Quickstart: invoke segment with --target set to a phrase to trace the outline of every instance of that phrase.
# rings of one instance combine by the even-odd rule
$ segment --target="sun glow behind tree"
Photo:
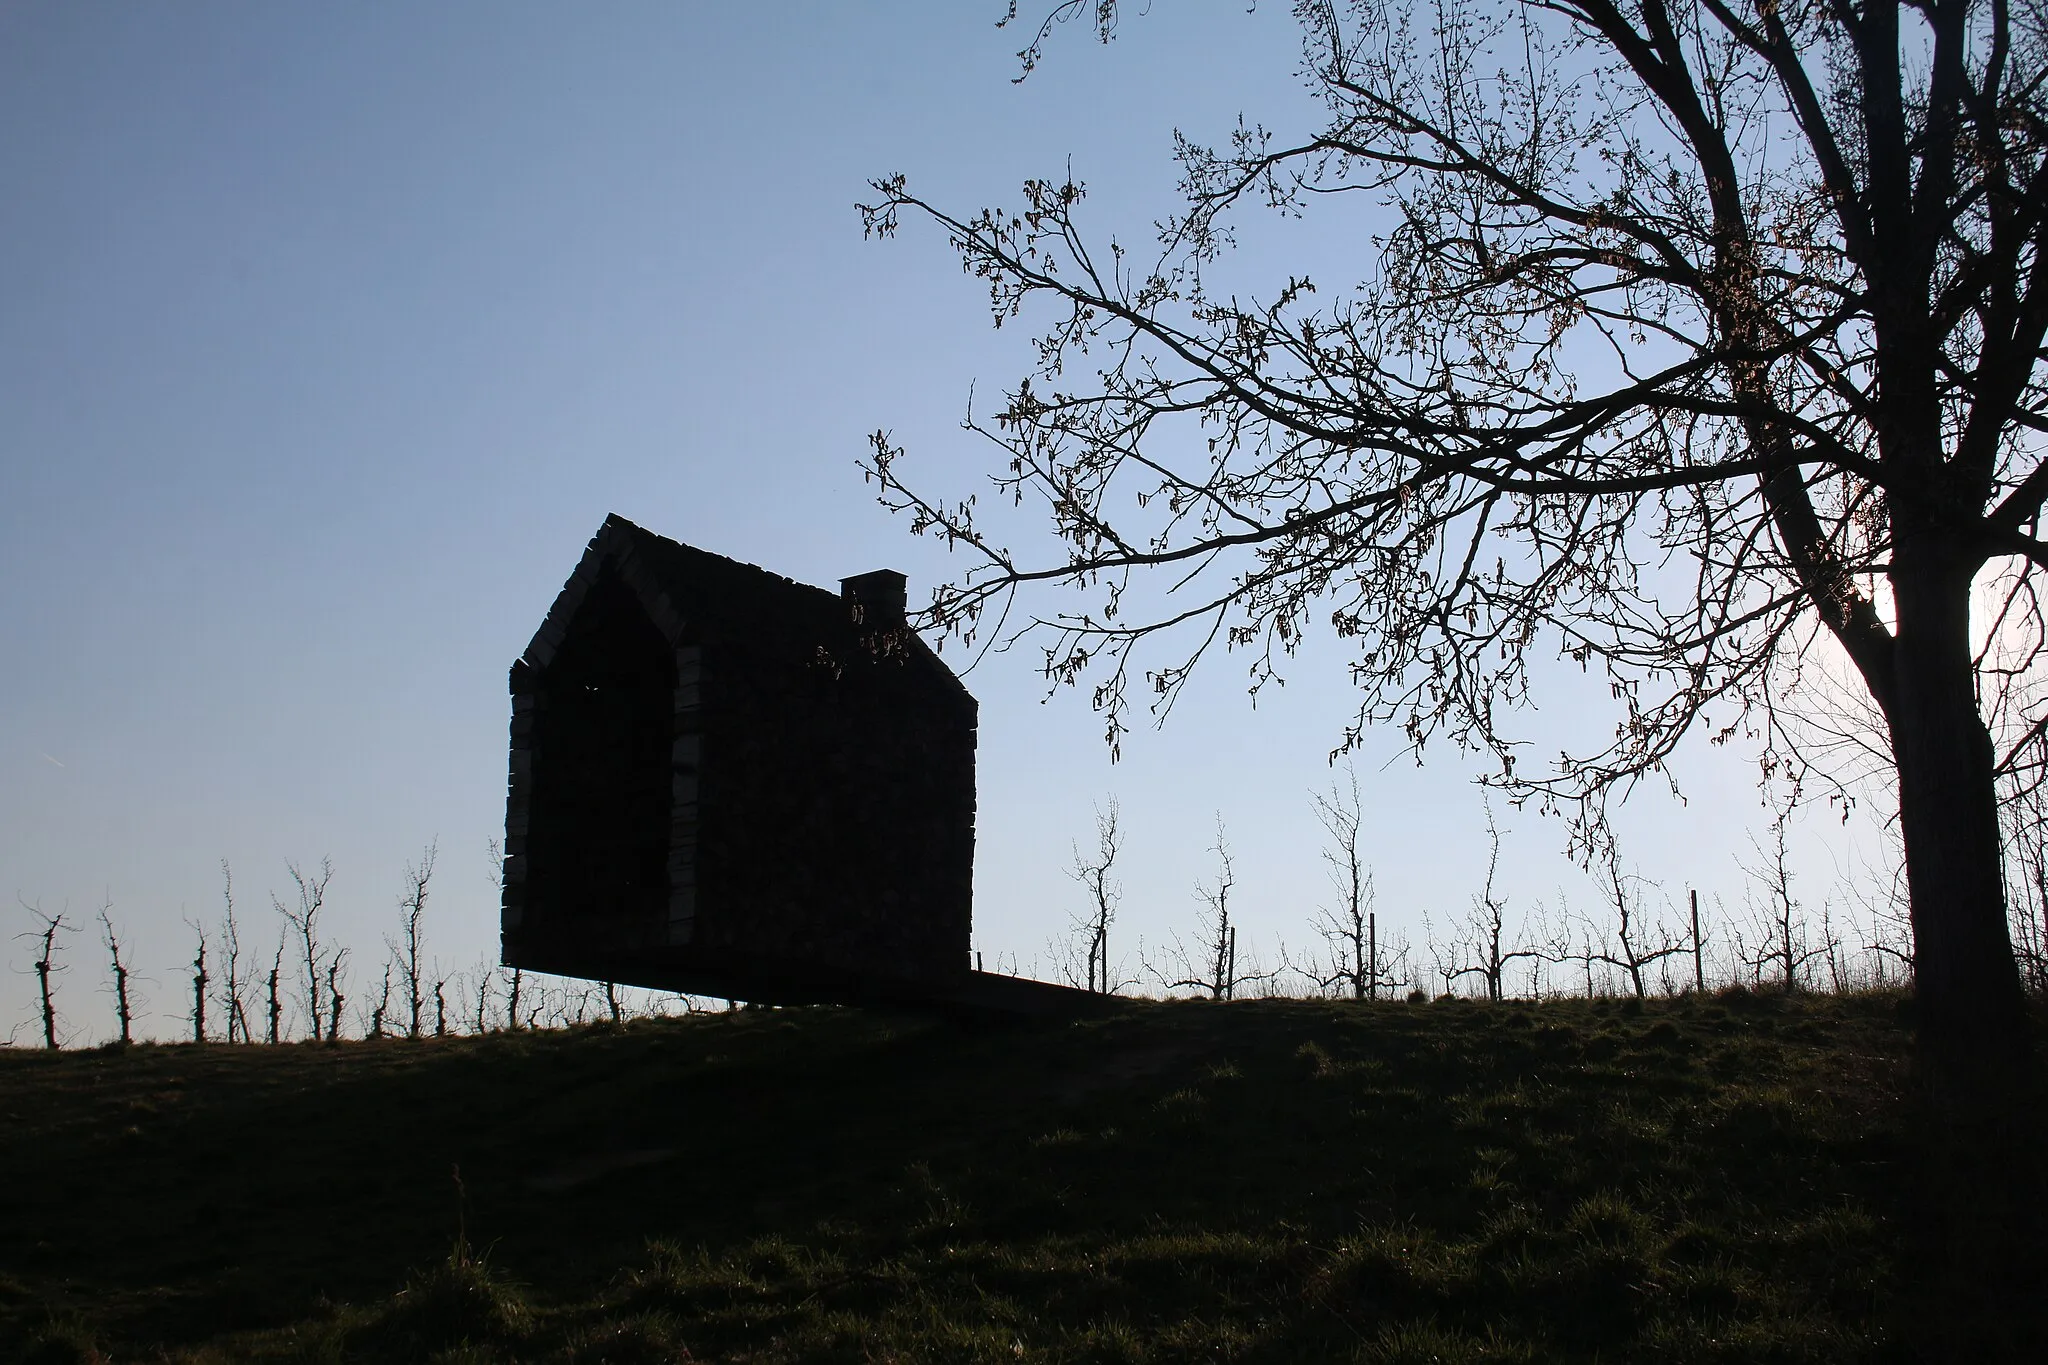
[[[1020,208],[954,214],[887,176],[864,211],[871,233],[930,222],[988,288],[994,318],[1035,328],[1036,364],[973,428],[1000,449],[994,491],[1050,521],[1060,552],[1015,554],[984,528],[974,498],[936,499],[904,473],[902,449],[877,432],[870,474],[915,529],[970,548],[978,562],[933,601],[929,619],[964,638],[1007,627],[1019,590],[1047,582],[1083,589],[1092,605],[1035,619],[1055,682],[1091,675],[1113,747],[1138,686],[1169,704],[1209,649],[1249,650],[1256,682],[1324,619],[1353,644],[1359,734],[1388,723],[1492,754],[1499,783],[1525,799],[1574,805],[1583,830],[1598,831],[1608,796],[1661,769],[1712,709],[1790,741],[1778,711],[1825,633],[1883,714],[1912,899],[1924,1036],[1939,1074],[2000,1068],[2025,1049],[2002,884],[1997,778],[2009,766],[1979,709],[1981,684],[2003,675],[1971,647],[1974,581],[2006,572],[2014,610],[1987,630],[1999,640],[2040,638],[2030,576],[2048,557],[2034,530],[2048,487],[2048,400],[2038,376],[2048,309],[2043,33],[2001,5],[1760,5],[1381,3],[1300,6],[1305,73],[1327,106],[1323,130],[1292,141],[1247,124],[1221,149],[1181,142],[1185,210],[1161,225],[1156,258],[1090,233],[1071,177],[1026,181]],[[1218,270],[1242,211],[1339,212],[1351,199],[1378,208],[1348,290],[1293,272],[1251,295]],[[1511,717],[1530,702],[1535,663],[1553,651],[1603,672],[1621,714],[1610,742],[1522,765]],[[2029,716],[1992,696],[1989,719],[2026,734]],[[1195,643],[1141,660],[1136,650],[1170,634]],[[1091,11],[1105,39],[1117,19],[1111,3]],[[1166,434],[1195,422],[1203,444]]]

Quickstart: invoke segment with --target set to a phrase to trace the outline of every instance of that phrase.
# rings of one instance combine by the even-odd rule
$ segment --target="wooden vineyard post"
[[[1695,970],[1695,987],[1698,994],[1704,995],[1705,989],[1703,963],[1703,954],[1698,905],[1698,894],[1696,889],[1690,889],[1690,924],[1693,941],[1693,951]]]

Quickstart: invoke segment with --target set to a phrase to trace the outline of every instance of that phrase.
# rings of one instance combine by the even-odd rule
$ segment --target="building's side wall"
[[[704,660],[698,941],[708,948],[800,959],[855,973],[940,978],[968,970],[974,825],[974,729],[971,704],[943,689],[914,661],[835,660],[823,652],[799,661],[736,651]]]
[[[699,893],[699,861],[704,735],[704,697],[706,678],[701,647],[688,643],[675,650],[676,676],[672,695],[671,784],[670,830],[667,868],[669,895],[666,941],[671,946],[687,945],[695,940]]]

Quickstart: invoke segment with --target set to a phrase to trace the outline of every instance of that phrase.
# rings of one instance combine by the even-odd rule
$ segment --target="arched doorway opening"
[[[564,937],[584,950],[633,945],[657,939],[667,920],[675,661],[672,649],[608,562],[571,619],[563,641],[536,680],[526,904],[543,912],[528,928],[542,938]]]

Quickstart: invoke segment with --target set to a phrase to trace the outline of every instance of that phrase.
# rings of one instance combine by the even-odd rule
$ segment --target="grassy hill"
[[[1904,1358],[1928,1319],[1912,1270],[1924,1159],[1905,1098],[1910,1031],[1895,996],[1778,999],[1739,993],[1700,1000],[1345,1005],[1295,1002],[1151,1005],[1085,1023],[994,1030],[833,1009],[737,1012],[610,1028],[437,1041],[0,1053],[0,1358],[15,1360],[541,1361],[798,1360],[1098,1361],[1837,1360]]]

